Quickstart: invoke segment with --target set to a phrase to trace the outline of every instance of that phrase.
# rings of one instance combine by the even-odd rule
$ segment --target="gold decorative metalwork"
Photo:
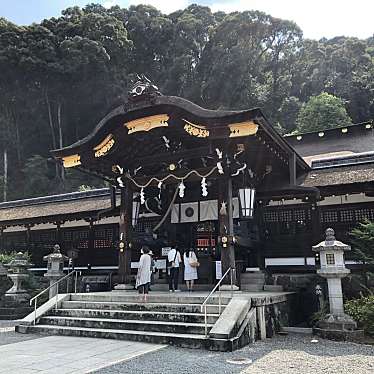
[[[251,121],[247,121],[243,122],[230,124],[228,126],[230,130],[230,134],[229,137],[237,137],[248,136],[256,134],[258,130],[258,125]]]
[[[128,130],[128,134],[130,134],[141,131],[149,131],[155,128],[162,127],[168,127],[168,123],[169,117],[167,114],[161,114],[159,115],[155,115],[142,118],[134,120],[124,124],[124,125]]]
[[[64,167],[67,168],[75,167],[81,165],[80,156],[79,154],[77,154],[68,156],[62,158]]]
[[[115,142],[115,141],[112,134],[109,134],[102,142],[95,147],[94,146],[95,156],[97,158],[106,155],[113,146]]]
[[[182,120],[186,122],[186,123],[184,127],[184,130],[189,134],[193,136],[198,137],[205,138],[209,136],[209,130],[207,130],[205,126],[199,125],[194,124],[184,119]]]

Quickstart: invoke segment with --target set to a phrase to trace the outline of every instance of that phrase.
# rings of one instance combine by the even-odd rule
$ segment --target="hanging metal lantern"
[[[254,188],[247,187],[239,189],[239,196],[241,211],[241,217],[244,218],[249,218],[249,219],[253,218],[254,212],[255,190]]]

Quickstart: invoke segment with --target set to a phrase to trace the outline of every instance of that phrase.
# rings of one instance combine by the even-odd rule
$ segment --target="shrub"
[[[361,298],[348,301],[345,305],[345,309],[346,313],[350,315],[358,324],[359,326],[363,328],[366,333],[370,335],[374,335],[374,294],[366,297],[361,297]]]
[[[5,264],[7,264],[15,258],[18,252],[14,251],[13,251],[9,253],[0,253],[0,263]],[[27,258],[28,262],[31,262],[31,255],[27,252],[23,253],[23,255]]]

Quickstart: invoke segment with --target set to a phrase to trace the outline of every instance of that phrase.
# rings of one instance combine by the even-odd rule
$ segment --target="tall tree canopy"
[[[297,131],[302,132],[315,131],[332,128],[346,126],[352,122],[346,111],[343,100],[333,95],[324,92],[319,95],[311,97],[306,104],[304,104],[299,113],[296,121],[297,125]]]
[[[101,186],[102,182],[74,172],[65,172],[58,166],[47,162],[50,149],[68,145],[87,135],[101,118],[112,108],[122,102],[132,77],[137,73],[144,73],[156,83],[164,94],[183,96],[205,107],[239,109],[260,106],[280,132],[305,131],[345,124],[352,118],[354,123],[374,118],[374,37],[363,41],[356,38],[337,37],[332,39],[305,40],[299,27],[293,22],[276,18],[258,11],[235,12],[228,14],[222,12],[212,13],[209,7],[193,5],[168,15],[146,4],[124,8],[117,6],[107,9],[97,4],[90,4],[83,8],[74,7],[64,10],[60,17],[43,20],[40,24],[18,26],[0,17],[0,196],[12,199],[75,190],[81,185]],[[322,92],[323,104],[319,111],[328,104],[332,94],[336,115],[322,118],[318,124],[309,121],[307,113]]]

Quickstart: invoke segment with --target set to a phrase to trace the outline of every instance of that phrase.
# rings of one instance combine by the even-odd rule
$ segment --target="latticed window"
[[[72,231],[65,231],[64,229],[63,234],[63,240],[66,241],[72,241],[73,235]]]
[[[282,222],[292,222],[292,211],[290,210],[286,210],[288,211],[279,211],[278,213],[279,221]]]
[[[276,211],[265,211],[263,217],[265,222],[277,222],[278,220],[278,216]]]
[[[89,234],[88,230],[79,230],[81,231],[77,231],[73,232],[73,239],[76,240],[84,239],[88,239],[88,234]]]
[[[335,265],[335,259],[334,254],[326,254],[326,261],[327,265]]]
[[[366,219],[371,219],[371,221],[374,217],[373,211],[374,210],[366,208],[368,209],[360,209],[355,211],[356,221],[362,221]]]
[[[112,244],[111,240],[96,239],[95,241],[94,239],[94,247],[97,248],[109,248],[113,245]]]
[[[340,220],[343,222],[350,222],[355,221],[355,214],[353,210],[341,210],[340,213]]]
[[[326,223],[335,222],[339,221],[338,220],[338,215],[337,211],[325,211],[323,214],[323,219],[322,221]]]
[[[304,223],[306,219],[305,215],[305,211],[303,210],[295,210],[294,213],[294,220],[298,222],[303,221]]]
[[[49,231],[45,231],[40,233],[40,241],[43,242],[52,242],[56,240],[56,232],[55,230],[51,230]]]
[[[156,225],[158,221],[157,218],[147,218],[143,219],[140,219],[134,229],[135,232],[139,233],[143,233],[151,231]]]
[[[266,210],[263,214],[263,218],[265,222],[281,222],[285,223],[298,222],[305,222],[311,219],[311,215],[310,210],[302,209],[297,209],[293,210],[291,209],[287,210],[283,209],[276,209],[272,210]]]

